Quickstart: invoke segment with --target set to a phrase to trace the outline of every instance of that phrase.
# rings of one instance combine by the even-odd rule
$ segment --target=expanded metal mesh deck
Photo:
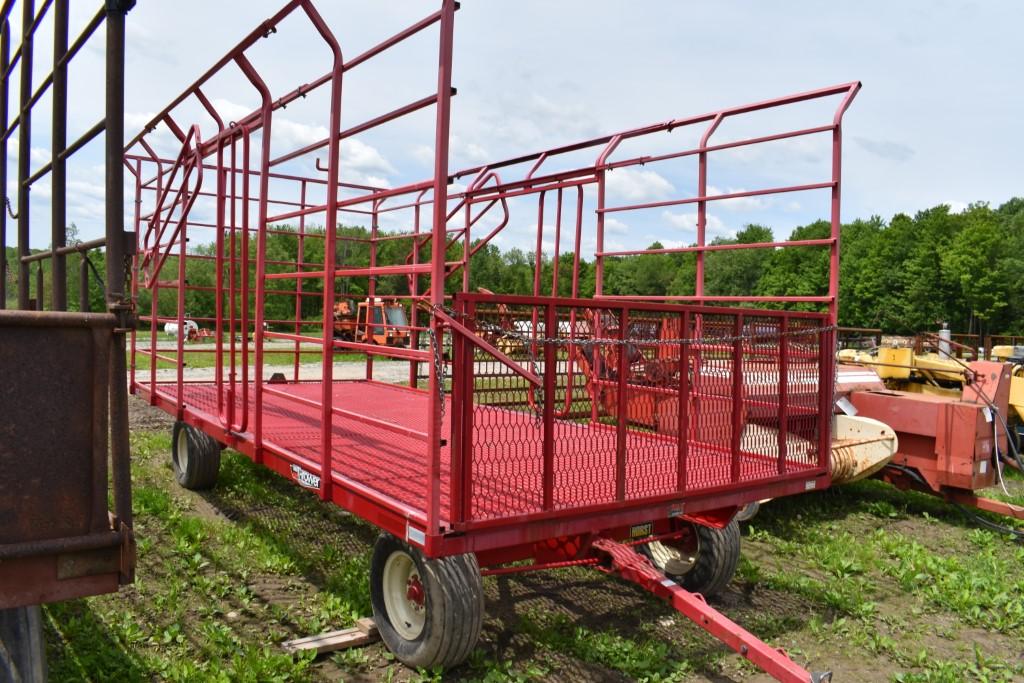
[[[472,480],[472,520],[494,519],[537,512],[543,507],[543,426],[533,413],[477,404],[474,408],[474,458]],[[335,414],[331,462],[335,472],[423,513],[427,489],[427,450],[423,440]],[[615,501],[616,434],[615,427],[558,419],[554,431],[554,509],[567,509]],[[408,429],[426,432],[429,397],[424,392],[374,382],[346,381],[333,384],[333,406]],[[676,491],[679,450],[676,438],[632,429],[627,432],[625,499],[640,499]],[[281,447],[316,462],[321,462],[319,409],[265,393],[263,407],[264,443],[270,448]],[[731,453],[690,442],[686,462],[687,494],[731,483]],[[215,384],[184,384],[186,409],[215,420],[217,400]],[[778,460],[744,452],[740,460],[739,481],[756,481],[777,475]],[[442,517],[450,520],[450,448],[442,448]],[[320,382],[274,385],[275,389],[309,400],[320,400]],[[787,472],[815,469],[815,456],[802,461],[792,455],[786,461]],[[170,398],[176,398],[175,384],[158,385],[158,391]],[[446,413],[443,435],[449,435],[450,406]]]

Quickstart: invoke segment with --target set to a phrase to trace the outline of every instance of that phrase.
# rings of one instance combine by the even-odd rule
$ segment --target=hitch
[[[738,625],[709,605],[702,595],[688,591],[655,568],[648,559],[629,546],[606,538],[599,538],[591,545],[591,553],[602,561],[595,568],[609,574],[614,574],[641,587],[668,602],[679,612],[720,641],[744,657],[777,680],[796,683],[825,683],[832,680],[831,672],[809,672],[791,659],[783,649],[772,647]]]

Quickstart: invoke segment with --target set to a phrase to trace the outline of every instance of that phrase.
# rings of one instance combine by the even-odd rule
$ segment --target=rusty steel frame
[[[134,393],[285,477],[296,479],[296,467],[317,478],[316,493],[436,556],[475,551],[484,567],[537,556],[537,542],[558,537],[621,538],[627,526],[655,520],[661,534],[672,519],[723,526],[743,503],[827,486],[838,290],[842,117],[861,87],[855,82],[650,125],[545,151],[452,172],[448,167],[453,25],[458,2],[442,0],[439,10],[356,56],[347,58],[312,0],[291,0],[237,44],[161,111],[124,147],[124,167],[134,176],[136,252],[132,297],[148,293],[151,307],[138,318],[150,328],[148,341],[132,332],[131,387]],[[535,306],[533,330],[544,315],[551,324],[556,306],[600,306],[620,312],[622,341],[632,312],[664,312],[669,301],[693,304],[671,308],[682,317],[715,312],[732,317],[732,389],[739,392],[744,316],[778,319],[784,333],[796,320],[820,325],[815,402],[819,424],[815,467],[798,473],[781,466],[772,476],[741,483],[736,460],[728,484],[690,495],[685,493],[687,441],[680,438],[678,485],[672,492],[633,499],[625,497],[625,418],[617,421],[616,500],[607,503],[558,509],[546,474],[543,511],[494,519],[472,518],[471,430],[473,349],[489,353],[512,372],[552,394],[553,373],[537,378],[477,335],[461,316],[472,317],[475,304],[499,299],[468,293],[472,257],[509,223],[509,199],[534,196],[538,203],[536,269],[532,295],[500,299]],[[341,109],[343,76],[399,43],[433,26],[438,30],[438,65],[436,91],[369,120],[342,127]],[[719,296],[704,292],[704,254],[725,249],[774,249],[796,246],[829,249],[827,294],[820,296]],[[733,245],[707,244],[707,205],[720,200],[811,191],[829,191],[831,234],[824,239]],[[427,108],[434,108],[434,169],[429,179],[389,189],[340,181],[339,142]],[[822,182],[708,195],[708,157],[723,150],[818,134],[832,137],[831,176]],[[424,452],[426,474],[421,506],[410,505],[334,470],[330,455],[337,440],[335,417],[413,440]],[[366,384],[372,387],[374,357],[396,358],[409,363],[409,391],[425,401],[425,427],[397,424],[336,404],[333,356],[339,350],[366,354]],[[376,297],[376,277],[405,276],[409,292],[389,300],[411,303],[410,347],[388,347],[333,338],[333,314],[338,279],[367,277],[367,296]],[[282,95],[271,93],[246,53],[293,14],[303,15],[334,55],[327,73]],[[697,280],[694,296],[645,297],[604,294],[604,260],[626,255],[696,252]],[[604,248],[605,217],[615,213],[692,204],[697,205],[697,244],[691,247],[618,251]],[[684,157],[697,157],[699,181],[696,196],[640,204],[610,205],[605,192],[609,172]],[[214,324],[216,366],[214,382],[185,379],[184,368],[189,352],[180,333],[173,347],[158,345],[158,323],[185,324],[185,292],[213,290],[216,301],[214,316],[192,320]],[[830,124],[715,144],[710,139],[727,119],[822,98],[839,98]],[[329,124],[326,139],[272,156],[269,144],[275,112],[318,88],[328,88]],[[321,374],[316,396],[300,396],[264,379],[266,341],[289,341],[293,375],[284,385],[298,387],[302,343],[320,346]],[[269,437],[265,408],[270,401],[318,414],[317,460]],[[238,69],[260,97],[261,107],[228,125],[218,113],[207,90],[224,69]],[[699,146],[655,156],[612,159],[623,141],[699,124],[704,126]],[[595,298],[579,298],[584,190],[596,191]],[[545,200],[557,209],[551,295],[558,294],[559,277],[572,278],[572,297],[546,297],[540,272]],[[718,638],[737,638],[725,619],[672,589],[669,598],[687,617],[714,620]],[[369,217],[370,237],[351,237],[334,230],[310,231],[308,221],[316,215],[331,227],[346,213]],[[268,234],[295,235],[299,246],[295,261],[275,261],[265,254]],[[593,150],[597,159],[589,166],[541,173],[543,164],[580,150]],[[717,307],[713,304],[822,304],[824,314]],[[412,232],[380,235],[380,217],[399,210],[413,211]],[[187,281],[187,260],[214,260],[216,285],[193,285]],[[157,154],[149,136],[161,126],[176,136],[182,151],[172,159]],[[207,132],[180,118],[179,105],[198,102],[216,125]],[[326,151],[326,166],[315,158],[316,177],[278,171],[277,166]],[[379,245],[405,239],[410,246],[404,264],[379,264]],[[337,246],[350,243],[369,245],[369,263],[356,266],[337,259]],[[215,256],[188,254],[187,244],[197,230],[214,230]],[[264,309],[269,296],[294,297],[294,317],[269,320]],[[557,272],[563,228],[575,234],[572,274]],[[452,367],[452,434],[445,434],[442,367]],[[601,551],[618,573],[662,595],[645,577],[621,565],[610,545]],[[190,210],[200,196],[216,201],[214,222],[190,219]],[[754,648],[772,675],[786,676],[786,665],[772,670],[773,649],[739,639],[736,647]],[[442,477],[449,477],[458,519],[442,517]],[[200,410],[187,392],[213,385],[214,408]],[[774,353],[782,373],[797,352],[783,336]],[[496,211],[497,224],[474,242],[472,229],[487,212]],[[177,295],[176,313],[162,315],[157,300],[165,288]],[[730,421],[732,452],[738,452],[741,409],[733,404]],[[324,240],[323,263],[312,262],[304,246],[312,239]],[[322,312],[319,320],[302,319],[302,300],[313,298]],[[297,196],[271,197],[271,183],[290,182]],[[557,415],[553,400],[545,400],[542,421],[549,431]],[[157,362],[175,363],[174,379],[158,380]],[[452,441],[452,475],[445,474],[441,451]],[[453,341],[451,359],[435,358],[442,339]],[[680,369],[700,355],[680,344]],[[462,292],[452,300],[443,287],[452,277]],[[296,231],[273,229],[272,224],[298,220]],[[546,442],[543,458],[548,473],[555,456]],[[312,187],[325,189],[326,200],[310,201]],[[461,244],[461,256],[447,261],[448,248]],[[786,422],[785,387],[780,388],[782,420]],[[469,182],[463,191],[448,187],[459,178]],[[311,280],[324,283],[321,293],[303,285]],[[625,401],[625,379],[619,379],[619,403]],[[787,442],[780,435],[778,449],[784,462]],[[499,170],[519,175],[502,180]],[[557,364],[549,345],[546,360]],[[525,174],[512,169],[529,163]]]
[[[73,429],[91,424],[93,442],[88,446],[67,442],[69,457],[90,457],[96,475],[86,480],[54,479],[50,494],[66,502],[90,495],[95,506],[89,533],[54,536],[44,518],[20,535],[17,542],[0,544],[0,568],[6,589],[0,592],[0,607],[6,608],[108,592],[134,579],[135,552],[132,528],[125,347],[125,334],[131,325],[130,304],[125,289],[126,258],[134,247],[123,231],[123,174],[122,163],[124,101],[125,19],[135,0],[105,0],[73,41],[69,40],[68,14],[70,0],[43,0],[37,8],[35,0],[21,0],[21,42],[12,50],[11,23],[16,13],[17,0],[5,0],[0,9],[0,185],[7,186],[7,142],[18,132],[17,214],[8,197],[0,209],[0,246],[6,248],[9,212],[17,222],[18,311],[0,311],[1,349],[12,352],[19,335],[36,334],[40,344],[56,343],[75,330],[92,330],[93,357],[78,359],[84,369],[92,366],[93,412],[76,414],[66,426],[70,435]],[[74,245],[66,245],[68,159],[105,131],[105,236]],[[68,145],[68,66],[100,27],[105,25],[105,117]],[[31,186],[50,175],[52,191],[50,250],[31,253],[29,241]],[[51,158],[34,172],[30,166],[33,117],[40,99],[49,91],[53,94],[50,115]],[[106,247],[105,296],[108,312],[88,314],[89,268],[100,278],[85,254],[88,250]],[[34,40],[45,18],[52,10],[53,52],[50,71],[36,84],[33,78]],[[17,414],[26,392],[38,392],[41,387],[30,382],[7,389],[12,434],[23,434],[44,416]],[[80,313],[67,313],[66,254],[82,253]],[[19,460],[31,452],[5,452],[0,444],[9,481],[17,482]],[[52,259],[52,278],[48,311],[44,295],[42,260]],[[6,307],[7,258],[0,260],[0,310]],[[17,75],[21,86],[15,116],[9,117],[11,81]],[[31,264],[37,262],[35,302],[30,299]],[[112,491],[114,511],[107,513],[107,496]],[[50,374],[59,368],[44,368],[39,377]],[[31,368],[31,357],[22,360]]]

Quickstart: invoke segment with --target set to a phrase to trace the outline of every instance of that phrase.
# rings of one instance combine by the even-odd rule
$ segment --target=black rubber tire
[[[648,546],[643,546],[644,554],[650,558],[655,567],[662,571],[688,591],[702,594],[706,599],[715,596],[727,586],[735,573],[740,558],[740,533],[737,521],[733,519],[727,526],[721,529],[700,525],[692,525],[697,538],[697,550],[693,565],[683,574],[672,574],[665,571],[665,566],[656,559],[656,555],[651,552]]]
[[[216,483],[218,477],[221,457],[221,445],[209,435],[181,421],[175,423],[172,434],[172,446],[171,451],[172,467],[177,481],[182,487],[192,490],[201,490],[213,487]],[[186,458],[179,457],[179,444],[187,450]]]
[[[0,609],[0,681],[47,681],[46,643],[45,643],[40,605],[14,608]]]
[[[755,517],[759,511],[761,505],[760,501],[753,501],[740,508],[734,519],[738,522],[745,522],[749,521]]]
[[[416,668],[453,668],[465,661],[478,642],[484,615],[484,597],[481,573],[474,554],[466,554],[435,559],[426,559],[421,552],[389,534],[381,534],[377,540],[372,556],[370,577],[371,599],[375,623],[386,646],[402,664]],[[389,557],[396,552],[405,552],[415,564],[424,589],[426,617],[422,632],[413,640],[406,639],[394,627],[388,614],[384,597],[384,567]]]

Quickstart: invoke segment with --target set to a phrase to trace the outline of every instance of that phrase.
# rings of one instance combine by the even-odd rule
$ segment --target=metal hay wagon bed
[[[860,86],[854,83],[648,126],[454,173],[448,167],[454,3],[356,56],[346,56],[312,1],[294,0],[262,24],[154,119],[126,148],[125,165],[135,179],[137,251],[133,283],[140,324],[132,340],[131,390],[176,416],[174,460],[179,482],[194,487],[213,485],[221,446],[229,446],[382,528],[371,571],[375,615],[386,643],[403,661],[415,665],[455,665],[473,649],[482,616],[481,566],[484,574],[579,564],[614,572],[650,589],[776,677],[805,681],[810,674],[709,607],[698,594],[718,591],[733,573],[739,540],[732,517],[746,503],[828,486],[838,256],[840,120]],[[827,250],[831,275],[827,296],[723,297],[704,292],[704,255],[722,248],[774,249],[793,245]],[[719,200],[817,190],[830,193],[832,235],[818,240],[721,246],[706,240],[707,206]],[[437,81],[429,95],[362,121],[342,121],[343,77],[426,30],[439,36]],[[831,140],[832,176],[821,182],[708,195],[707,158],[716,152],[817,135]],[[433,108],[434,173],[423,181],[391,189],[340,180],[346,163],[342,142]],[[537,223],[533,291],[522,296],[469,291],[473,257],[496,237],[524,204]],[[696,293],[672,301],[604,295],[604,266],[611,258],[656,252],[695,252]],[[308,23],[334,56],[327,73],[286,93],[272,92],[248,56],[296,17]],[[606,216],[693,204],[697,210],[696,246],[617,252],[605,246]],[[682,159],[697,163],[697,195],[644,204],[611,204],[605,192],[610,173]],[[836,101],[833,118],[815,127],[712,144],[711,137],[723,121],[829,97]],[[365,287],[365,301],[409,314],[371,323],[405,332],[393,346],[367,334],[337,335],[336,305],[353,282]],[[282,149],[274,133],[283,109],[316,91],[327,92],[327,138],[297,149]],[[231,122],[214,107],[219,76],[240,72],[263,103],[253,113]],[[630,157],[617,152],[635,141],[669,143],[664,134],[678,129],[699,130],[698,146]],[[365,353],[365,376],[355,380],[335,378],[335,353]],[[405,385],[380,382],[376,357],[408,364]],[[191,353],[214,353],[213,377],[195,378],[186,369]],[[212,332],[212,348],[192,349],[184,333],[188,319]],[[595,296],[580,297],[580,262],[586,255],[595,263]],[[200,296],[211,298],[215,316],[190,318],[187,308]],[[732,566],[704,566],[711,546],[730,549]],[[367,235],[327,228],[348,220],[368,222]],[[268,303],[285,299],[294,313],[285,318],[268,315]],[[313,348],[320,362],[313,382],[301,360]],[[274,239],[294,246],[294,257],[267,250]],[[780,310],[785,303],[820,305],[824,312]],[[178,153],[160,154],[160,135],[174,139]],[[546,268],[541,257],[545,240],[553,240],[554,260]],[[562,248],[571,254],[571,272],[558,273]],[[285,366],[268,362],[270,352],[289,359]],[[404,230],[383,232],[386,219]],[[169,322],[175,338],[160,335]],[[580,152],[591,161],[573,166]]]

